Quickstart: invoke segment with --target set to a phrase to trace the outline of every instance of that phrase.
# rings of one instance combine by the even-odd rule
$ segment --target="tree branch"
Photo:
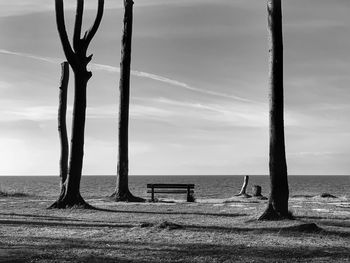
[[[75,55],[69,42],[65,25],[64,18],[64,11],[63,0],[55,0],[55,4],[56,22],[59,35],[63,48],[66,57],[68,61],[71,65],[75,65]]]
[[[77,0],[76,16],[75,20],[75,24],[73,38],[73,46],[74,50],[76,53],[78,52],[81,40],[80,38],[81,34],[82,21],[83,17],[84,4],[84,0]]]
[[[98,2],[98,6],[97,15],[93,25],[89,30],[85,32],[84,38],[85,42],[85,48],[87,49],[92,39],[96,33],[102,19],[104,7],[104,0],[99,0]]]

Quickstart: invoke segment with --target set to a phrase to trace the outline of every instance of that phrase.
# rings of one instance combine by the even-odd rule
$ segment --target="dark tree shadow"
[[[22,218],[20,217],[27,218],[38,218],[48,220],[66,221],[87,221],[85,220],[77,219],[73,218],[61,217],[48,215],[44,215],[26,214],[8,213],[0,213],[0,216],[10,216],[17,217]]]
[[[316,246],[300,247],[275,247],[262,245],[248,247],[243,244],[237,245],[223,245],[196,243],[186,244],[158,243],[160,242],[116,241],[86,240],[74,238],[64,239],[56,238],[28,237],[28,244],[15,245],[7,246],[7,249],[18,252],[12,256],[12,262],[34,262],[39,260],[58,260],[74,262],[152,262],[156,263],[165,262],[195,262],[204,258],[203,262],[249,262],[263,262],[314,262],[332,259],[334,262],[347,260],[350,256],[350,252],[343,247],[334,246],[326,250]],[[15,261],[16,257],[26,259],[26,261]],[[58,251],[65,251],[65,253],[55,254]],[[79,258],[74,254],[79,254]],[[5,239],[11,238],[4,236]],[[81,254],[79,251],[85,251]]]
[[[68,227],[91,228],[133,228],[138,227],[142,228],[149,227],[147,228],[162,229],[167,228],[168,230],[179,229],[202,232],[212,232],[241,233],[245,233],[250,232],[258,234],[271,234],[276,233],[280,235],[290,236],[291,235],[295,236],[307,234],[318,235],[330,235],[342,237],[350,237],[350,232],[335,231],[325,230],[313,223],[303,223],[296,225],[284,227],[227,227],[211,225],[205,225],[183,224],[179,223],[178,220],[174,223],[163,220],[161,223],[147,222],[138,222],[133,224],[120,222],[119,223],[100,221],[84,221],[80,220],[74,221],[60,221],[62,220],[54,221],[37,221],[26,220],[6,219],[0,219],[0,224],[5,225],[13,225],[45,227]],[[163,224],[173,224],[179,227],[174,228],[170,227],[163,227]]]
[[[51,226],[56,227],[60,226],[69,227],[85,227],[89,228],[93,227],[95,228],[112,227],[116,228],[118,227],[127,228],[131,228],[137,226],[136,224],[111,223],[104,222],[104,223],[93,221],[88,221],[84,223],[79,222],[79,223],[68,222],[36,221],[22,220],[4,219],[0,219],[0,224],[5,225],[22,225],[43,226]]]
[[[313,220],[314,222],[316,219],[317,223],[318,224],[328,226],[340,227],[344,227],[349,228],[350,226],[350,218],[334,218],[315,216],[297,216],[296,218],[303,221],[309,221]]]
[[[213,213],[193,212],[178,212],[168,211],[164,212],[156,211],[139,211],[131,210],[133,211],[123,210],[118,210],[103,208],[96,208],[95,206],[94,210],[101,211],[105,212],[118,213],[147,214],[151,214],[170,215],[193,215],[210,216],[227,217],[231,217],[248,216],[248,214],[228,213]]]

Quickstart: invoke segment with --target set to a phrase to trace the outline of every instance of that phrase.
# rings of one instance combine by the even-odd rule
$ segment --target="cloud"
[[[2,90],[6,90],[11,88],[13,85],[11,83],[4,81],[0,81],[0,91]]]
[[[251,102],[256,103],[258,102],[241,97],[223,93],[214,91],[200,89],[187,84],[183,82],[172,79],[158,75],[141,71],[131,70],[131,75],[135,76],[149,79],[161,82],[186,89],[191,91],[200,93],[208,95],[229,98],[244,102]],[[120,72],[120,68],[112,66],[100,64],[92,63],[90,68],[93,69],[98,70],[102,70],[110,72]]]
[[[166,112],[168,112],[168,117],[184,119],[188,119],[190,121],[199,123],[212,125],[214,123],[232,127],[268,127],[268,105],[261,103],[253,104],[255,103],[247,103],[238,101],[234,102],[209,103],[203,103],[187,101],[180,101],[163,98],[154,98],[150,99],[137,97],[136,100],[140,101],[140,104],[151,105],[163,111],[158,117],[161,118],[165,116]],[[304,124],[304,115],[286,109],[285,114],[285,127],[298,127]]]
[[[38,56],[30,54],[18,52],[15,52],[3,49],[0,49],[0,54],[11,55],[27,58],[41,61],[45,62],[52,63],[56,64],[62,62],[62,60],[57,58],[53,58],[47,57]]]
[[[207,95],[232,99],[243,102],[254,103],[260,103],[255,101],[241,97],[230,94],[223,93],[215,91],[201,89],[187,84],[183,82],[158,75],[141,71],[131,70],[131,75],[138,77],[145,78],[161,82],[175,86],[183,88],[190,91]],[[32,59],[55,64],[62,62],[62,60],[57,58],[45,57],[38,56],[30,54],[23,53],[10,51],[4,49],[0,49],[0,54],[20,56],[21,57]],[[111,72],[115,72],[119,73],[121,68],[108,65],[93,63],[91,63],[89,67],[91,71],[92,70],[97,70]]]
[[[0,17],[5,17],[22,15],[41,12],[47,12],[54,11],[54,1],[42,0],[12,0],[7,2],[3,1],[0,2]],[[191,0],[193,1],[185,0],[138,0],[135,6],[138,7],[148,6],[163,5],[167,5],[192,4],[200,2],[201,3],[205,2],[210,4],[211,0]],[[110,9],[118,9],[123,7],[122,1],[118,1],[106,0],[104,6],[105,10]],[[96,10],[97,4],[97,0],[85,0],[84,10]],[[64,10],[75,10],[76,6],[76,1],[68,0],[64,1]]]
[[[54,11],[54,1],[40,0],[25,0],[27,1],[19,0],[12,0],[5,3],[1,0],[0,7],[0,17],[5,17],[22,15],[40,12]],[[105,3],[105,9],[116,8],[122,8],[122,1],[114,1],[106,0]],[[97,1],[96,0],[92,1],[85,1],[85,5],[84,8],[87,10],[95,10],[97,6]],[[64,1],[65,10],[75,10],[76,6],[76,1],[68,0],[70,1]]]
[[[266,106],[243,103],[244,102],[213,104],[215,103],[210,103],[204,104],[196,102],[191,102],[172,100],[164,98],[155,98],[151,99],[141,98],[135,98],[140,102],[131,108],[136,114],[135,118],[141,116],[144,118],[149,117],[166,122],[170,122],[174,124],[179,123],[183,124],[186,123],[190,126],[195,127],[207,126],[212,127],[216,127],[217,125],[229,127],[268,127],[268,114]]]
[[[136,155],[148,153],[152,151],[153,149],[153,148],[152,144],[148,143],[141,142],[137,141],[138,142],[132,141],[129,144],[130,154],[132,155]]]
[[[56,107],[44,106],[38,106],[34,107],[26,107],[22,108],[19,110],[1,110],[1,115],[0,120],[1,122],[12,121],[24,120],[41,121],[56,119],[57,119],[57,109]]]

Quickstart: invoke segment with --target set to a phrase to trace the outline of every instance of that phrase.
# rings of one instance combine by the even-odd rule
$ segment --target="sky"
[[[266,0],[134,0],[134,26],[132,52],[129,171],[131,175],[268,175],[268,42]],[[350,175],[350,15],[350,0],[283,0],[284,48],[285,134],[288,171],[289,175]],[[61,71],[59,64],[65,60],[55,23],[54,1],[40,0],[0,0],[0,175],[57,175],[59,170],[59,142],[57,128],[58,89]],[[105,11],[101,25],[88,51],[94,54],[90,67],[93,75],[88,84],[88,101],[83,175],[112,175],[116,173],[117,150],[118,92],[121,35],[123,14],[122,1],[105,0]],[[67,33],[72,36],[76,1],[65,1]],[[96,0],[87,0],[83,27],[88,30],[96,14]],[[70,130],[73,93],[73,85],[69,85],[68,125]],[[69,83],[73,83],[72,71]]]

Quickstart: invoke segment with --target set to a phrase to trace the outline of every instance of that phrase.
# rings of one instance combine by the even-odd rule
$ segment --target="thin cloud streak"
[[[15,52],[3,49],[0,49],[0,54],[11,55],[18,56],[31,59],[37,60],[50,63],[59,63],[63,61],[57,58],[54,58],[38,56],[33,55],[25,53]]]
[[[258,102],[237,96],[232,95],[218,92],[205,90],[194,87],[182,82],[165,77],[158,75],[141,71],[131,70],[131,74],[134,76],[151,79],[157,81],[169,84],[176,86],[181,87],[188,90],[208,95],[234,99],[239,101],[253,103],[258,103]],[[120,72],[120,68],[107,65],[92,63],[91,65],[91,69],[99,70],[103,70],[111,72]]]
[[[259,102],[251,100],[241,97],[233,95],[209,90],[205,90],[194,87],[182,82],[172,79],[158,75],[141,71],[131,70],[131,75],[138,77],[145,78],[157,81],[179,87],[183,88],[187,90],[208,95],[220,97],[233,99],[238,101],[250,103],[259,103]],[[18,56],[26,58],[33,59],[49,63],[57,64],[62,62],[62,60],[57,58],[45,57],[38,56],[24,53],[9,51],[10,50],[0,49],[0,54],[11,55]],[[91,63],[89,68],[92,70],[112,72],[120,73],[120,68],[108,65],[93,63]]]
[[[136,71],[132,71],[132,74],[136,76],[148,78],[162,82],[181,87],[195,92],[199,92],[205,94],[221,97],[234,99],[240,101],[245,102],[256,103],[255,101],[247,99],[237,96],[227,94],[213,91],[204,90],[194,87],[191,86],[185,83],[174,80],[164,77],[157,75],[144,72]]]
[[[20,0],[12,0],[5,3],[0,2],[0,17],[20,16],[21,15],[32,14],[40,12],[50,12],[54,11],[54,5],[53,1],[43,0],[26,1]],[[138,0],[136,7],[158,6],[163,5],[188,5],[196,3],[211,3],[211,0],[191,0],[193,1],[183,0]],[[122,1],[105,1],[105,10],[115,9],[119,9],[123,8]],[[95,10],[97,5],[97,1],[85,1],[84,10]],[[65,1],[64,6],[65,10],[70,11],[75,10],[76,6],[76,1]]]

